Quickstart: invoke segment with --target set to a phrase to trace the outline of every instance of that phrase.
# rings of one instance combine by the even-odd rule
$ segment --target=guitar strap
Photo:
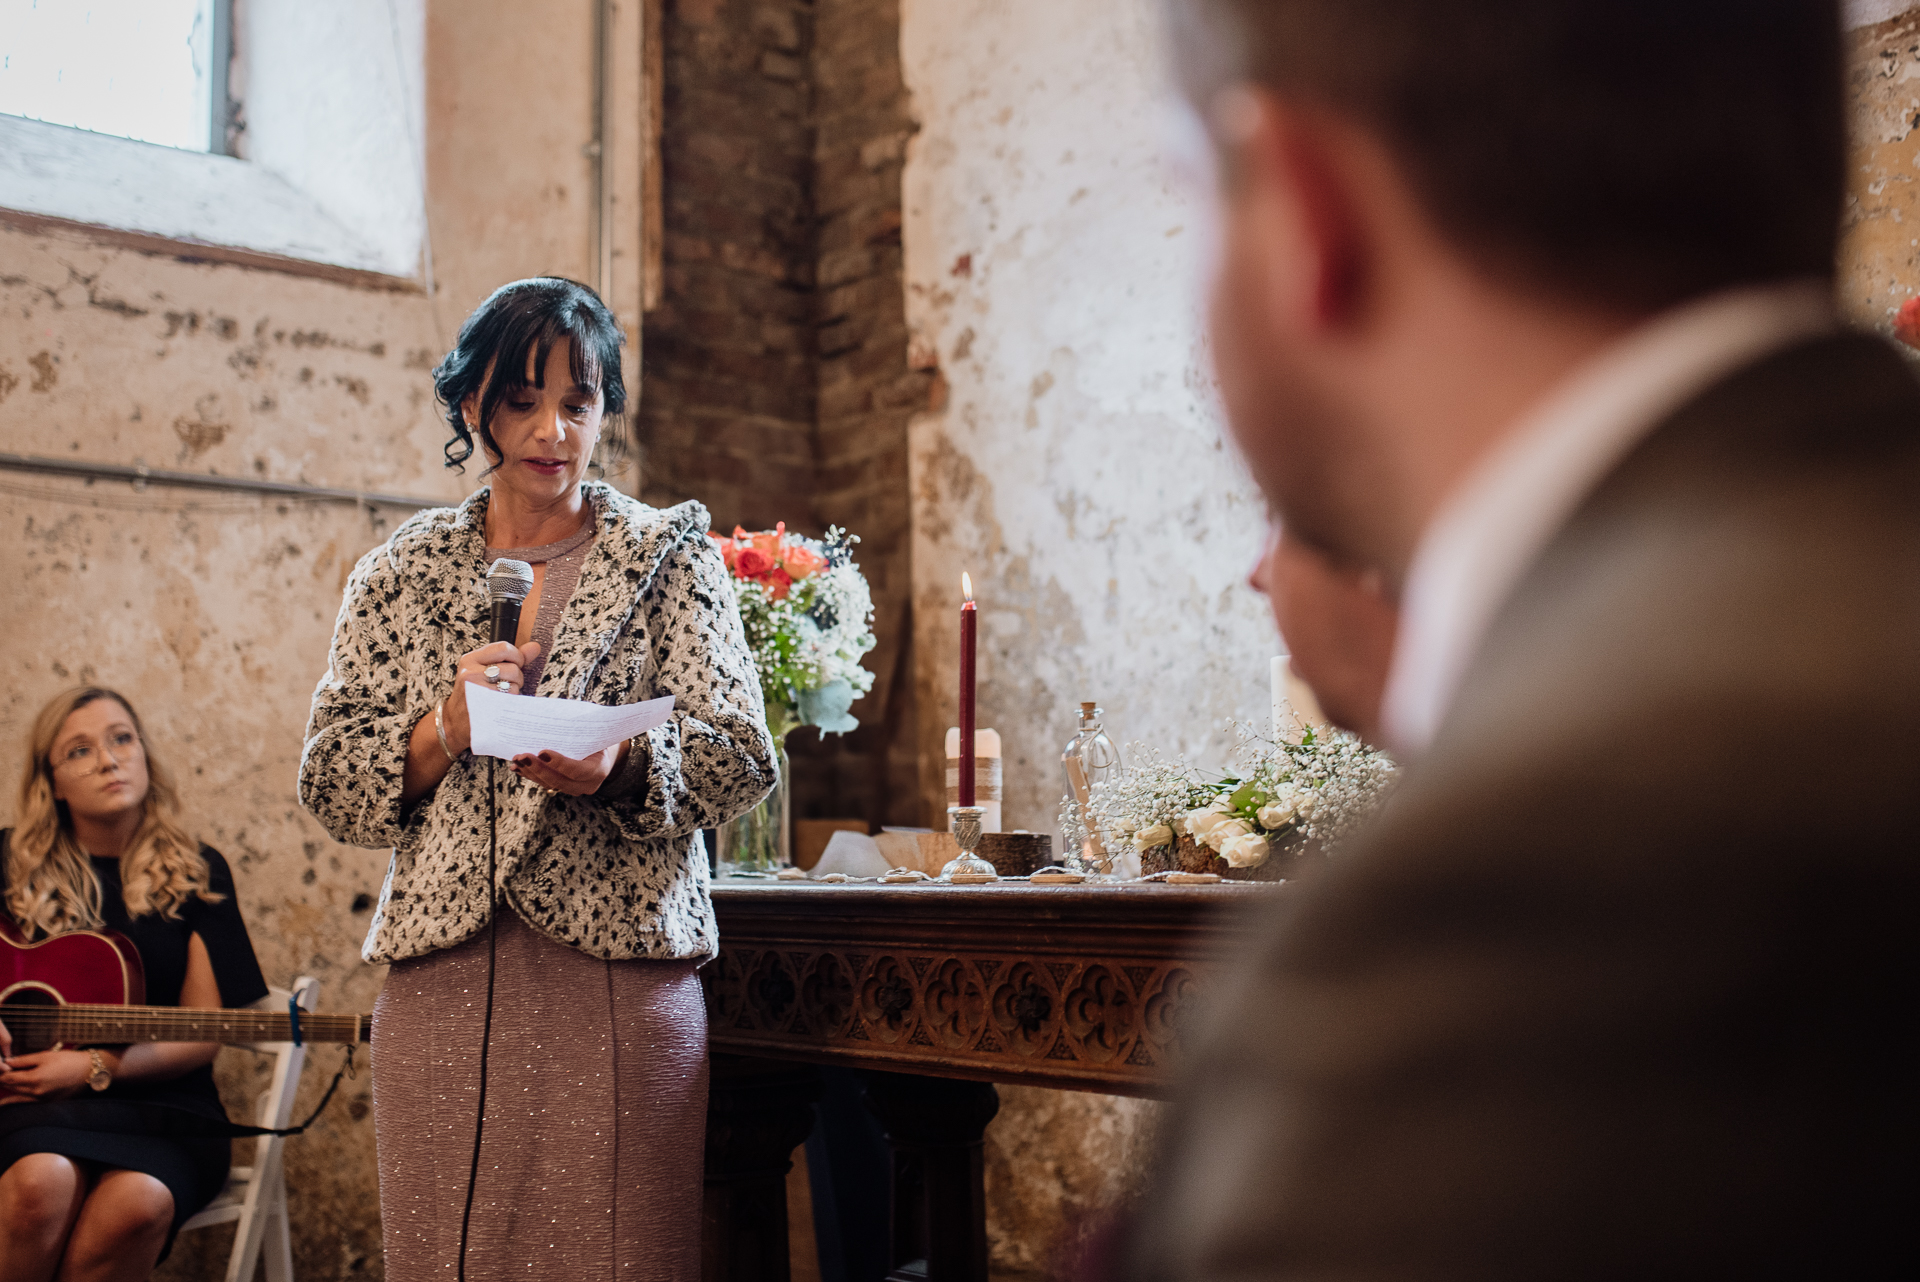
[[[0,1138],[32,1127],[56,1127],[94,1132],[144,1135],[172,1139],[228,1139],[266,1136],[289,1137],[304,1134],[330,1103],[343,1077],[353,1076],[354,1045],[347,1045],[344,1062],[313,1111],[299,1125],[277,1129],[233,1123],[229,1119],[212,1117],[175,1105],[107,1097],[88,1097],[0,1106]]]

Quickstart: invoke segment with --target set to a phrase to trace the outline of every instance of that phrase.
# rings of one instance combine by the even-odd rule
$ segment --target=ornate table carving
[[[713,893],[720,920],[720,958],[700,972],[707,989],[708,1041],[718,1053],[865,1065],[893,1071],[1127,1094],[1161,1094],[1217,966],[1234,955],[1243,931],[1234,907],[1274,891],[1257,887],[886,887],[720,883]]]
[[[1246,885],[1036,887],[1025,885],[952,887],[723,882],[714,888],[723,949],[703,972],[712,1048],[730,1054],[861,1065],[901,1072],[1137,1095],[1162,1095],[1214,975],[1237,951],[1244,932],[1234,907],[1275,891]]]
[[[868,1077],[867,1098],[894,1148],[893,1279],[982,1282],[986,1276],[980,1137],[997,1104],[991,1087],[930,1080],[944,1078],[1152,1096],[1163,1095],[1212,983],[1247,946],[1246,909],[1282,890],[1275,886],[822,885],[758,882],[718,882],[714,890],[722,953],[703,970],[717,1100],[710,1121],[705,1276],[712,1282],[785,1281],[785,1207],[776,1181],[794,1129],[809,1119],[801,1060],[918,1076]],[[753,1152],[740,1118],[759,1117],[770,1138]]]

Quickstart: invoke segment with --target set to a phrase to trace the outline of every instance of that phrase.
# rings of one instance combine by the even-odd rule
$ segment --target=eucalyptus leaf
[[[838,680],[812,690],[799,691],[798,708],[801,721],[819,728],[822,733],[844,734],[858,727],[858,720],[848,713],[855,694],[850,683],[845,680]]]

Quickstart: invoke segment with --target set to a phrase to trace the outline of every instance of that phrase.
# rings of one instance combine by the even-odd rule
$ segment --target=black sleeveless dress
[[[55,1153],[109,1168],[139,1170],[163,1182],[173,1195],[174,1214],[166,1249],[183,1222],[208,1204],[223,1189],[230,1165],[231,1142],[228,1138],[180,1136],[192,1123],[157,1128],[171,1133],[155,1134],[127,1104],[159,1104],[210,1119],[227,1121],[209,1064],[170,1080],[111,1084],[107,1090],[59,1101],[0,1106],[0,1173],[30,1153]],[[178,921],[150,913],[134,920],[125,909],[118,859],[94,859],[102,887],[103,925],[130,937],[143,960],[149,1005],[177,1006],[186,972],[190,937],[198,933],[207,949],[224,1007],[250,1006],[268,992],[240,911],[229,865],[215,849],[202,845],[212,891],[224,897],[217,904],[194,898],[181,908]],[[0,831],[0,853],[11,833]],[[0,880],[5,876],[5,860],[0,857]],[[141,1129],[107,1129],[127,1124]]]

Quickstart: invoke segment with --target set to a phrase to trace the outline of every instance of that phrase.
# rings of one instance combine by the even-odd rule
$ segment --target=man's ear
[[[1342,163],[1348,131],[1331,115],[1257,89],[1236,87],[1220,94],[1213,105],[1213,123],[1228,152],[1231,198],[1252,221],[1249,232],[1265,241],[1258,255],[1269,266],[1267,286],[1293,326],[1307,333],[1341,330],[1355,320],[1361,306],[1364,281],[1366,230],[1348,167]]]

